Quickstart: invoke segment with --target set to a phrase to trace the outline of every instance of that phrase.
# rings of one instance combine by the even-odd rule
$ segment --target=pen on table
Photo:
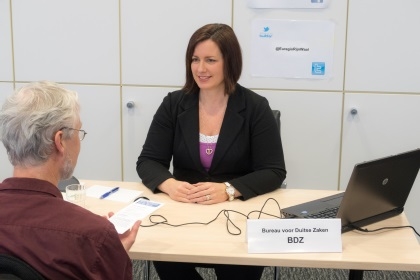
[[[119,189],[119,187],[116,187],[114,188],[100,196],[100,199],[103,199],[107,197],[113,193],[117,192]]]

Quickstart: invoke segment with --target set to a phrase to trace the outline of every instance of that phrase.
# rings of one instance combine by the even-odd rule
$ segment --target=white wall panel
[[[234,29],[241,44],[244,56],[244,68],[240,82],[247,87],[271,89],[271,88],[294,89],[317,90],[342,90],[343,86],[345,46],[346,24],[347,1],[329,1],[329,7],[326,9],[251,9],[247,7],[247,1],[235,1],[234,18]],[[251,39],[251,24],[254,19],[311,20],[329,20],[335,23],[335,35],[333,61],[334,66],[332,77],[324,80],[304,79],[271,78],[259,77],[252,77],[250,67]]]
[[[62,82],[93,83],[119,83],[119,12],[118,0],[91,0],[87,1],[81,0],[66,1],[44,0],[36,1],[24,0],[12,1],[13,11],[14,48],[16,72],[16,80],[21,81],[43,80],[44,79]]]
[[[269,100],[271,109],[277,109],[281,111],[281,134],[286,163],[287,175],[286,179],[288,188],[327,189],[338,190],[338,170],[340,147],[339,145],[340,141],[342,94],[338,93],[312,92],[308,93],[303,92],[261,91],[257,92],[265,97]]]
[[[420,147],[420,130],[418,126],[420,122],[420,95],[398,94],[357,94],[347,93],[345,97],[344,113],[343,124],[341,178],[341,189],[345,188],[349,179],[354,165],[358,163],[406,151]],[[357,109],[357,114],[353,116],[350,112],[352,108]]]
[[[123,123],[123,136],[124,181],[141,181],[136,171],[136,163],[141,151],[147,135],[151,122],[156,111],[166,95],[170,92],[178,89],[176,88],[150,88],[128,87],[123,87],[122,109]],[[128,102],[133,102],[134,107],[130,108],[126,107]]]
[[[88,133],[85,138],[81,143],[81,149],[77,165],[74,174],[77,178],[86,179],[118,180],[122,180],[121,133],[120,90],[119,86],[86,86],[64,85],[65,87],[78,92],[81,109],[82,128]]]
[[[418,231],[420,227],[419,205],[418,199],[420,196],[420,174],[418,174],[406,203],[404,211],[408,218],[411,225]],[[417,236],[418,241],[420,242],[420,237]]]
[[[358,163],[384,157],[414,149],[420,148],[420,130],[418,125],[420,122],[420,95],[400,94],[345,94],[345,100],[343,126],[343,139],[341,171],[341,189],[345,189],[354,165]],[[409,197],[406,206],[406,213],[412,225],[419,229],[420,223],[418,200],[420,196],[420,174],[417,178]],[[349,113],[352,108],[357,109],[358,113],[354,116]]]
[[[123,0],[121,5],[122,23],[121,39],[122,43],[122,84],[174,86],[181,86],[185,81],[185,52],[189,39],[195,30],[206,24],[216,22],[225,23],[231,25],[232,19],[232,0],[193,1],[187,0],[180,0],[176,1],[170,0],[149,1]]]
[[[2,142],[0,140],[0,182],[2,182],[5,178],[10,177],[12,176],[13,168],[8,158],[6,150]],[[0,83],[0,108],[2,107],[7,97],[13,93],[13,84],[11,83]]]
[[[0,1],[0,40],[1,44],[0,51],[0,81],[13,81],[12,62],[12,40],[11,36],[10,13],[10,8],[9,1]]]
[[[120,103],[120,86],[82,85],[78,85],[60,84],[64,87],[77,92],[81,109],[80,115],[82,123],[82,129],[88,133],[85,138],[81,143],[81,148],[74,174],[77,178],[93,180],[113,180],[118,181],[122,180],[121,122]],[[21,88],[26,83],[17,83],[15,88]]]
[[[420,19],[419,15],[420,1],[414,0],[399,1],[385,0],[357,1],[351,0],[349,6],[347,49],[346,70],[346,78],[345,87],[347,91],[369,91],[392,92],[420,92],[420,73],[419,69],[420,61],[420,46],[419,33]]]

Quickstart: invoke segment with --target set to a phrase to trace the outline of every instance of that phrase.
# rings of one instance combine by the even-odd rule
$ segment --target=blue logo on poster
[[[272,33],[267,32],[271,29],[267,26],[266,26],[264,27],[263,28],[263,33],[262,31],[259,35],[259,37],[264,38],[270,38],[272,37]]]
[[[325,62],[313,62],[312,65],[312,75],[325,75]]]

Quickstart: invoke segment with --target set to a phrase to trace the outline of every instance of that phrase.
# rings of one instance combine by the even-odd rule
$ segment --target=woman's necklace
[[[218,137],[218,135],[212,136],[208,136],[200,133],[200,141],[201,143],[205,143],[207,147],[206,146],[205,153],[209,156],[213,154],[214,150],[213,146],[217,143]]]
[[[213,152],[213,150],[209,145],[206,149],[206,153],[207,155],[211,155]]]

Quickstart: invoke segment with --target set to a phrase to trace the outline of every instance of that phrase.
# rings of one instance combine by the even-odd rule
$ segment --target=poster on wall
[[[252,21],[251,48],[251,61],[250,66],[251,76],[256,77],[276,77],[291,78],[314,79],[325,79],[331,77],[333,63],[334,41],[334,33],[335,25],[332,21],[324,20],[288,20],[266,19],[256,19]]]
[[[329,0],[248,0],[247,4],[249,8],[272,8],[270,9],[277,8],[325,8],[329,5]]]

